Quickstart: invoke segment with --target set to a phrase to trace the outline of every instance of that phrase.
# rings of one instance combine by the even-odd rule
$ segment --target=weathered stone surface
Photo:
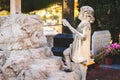
[[[26,49],[33,47],[34,48],[44,46],[47,42],[46,38],[43,35],[42,23],[38,16],[33,15],[25,16],[27,15],[18,14],[16,15],[12,15],[7,18],[4,22],[5,23],[1,25],[0,30],[0,49],[5,50],[11,50]]]
[[[0,27],[2,25],[7,18],[8,17],[0,17]]]
[[[111,36],[110,32],[107,30],[103,30],[105,31],[95,31],[93,35],[92,36],[92,52],[93,54],[97,54],[101,49],[110,44]]]
[[[40,20],[38,16],[34,15],[29,15],[17,14],[15,15],[11,15],[5,19],[2,20],[4,20],[0,26],[0,80],[80,80],[78,73],[75,71],[68,73],[67,73],[63,71],[63,66],[62,58],[60,57],[54,56],[50,48],[50,47],[47,46],[47,42],[46,38],[43,33],[42,25],[42,21]]]
[[[63,71],[61,71],[57,72],[51,73],[49,78],[47,79],[50,80],[80,80],[76,77],[76,73],[75,72],[71,72],[67,73]],[[69,76],[69,77],[68,78],[68,76]]]

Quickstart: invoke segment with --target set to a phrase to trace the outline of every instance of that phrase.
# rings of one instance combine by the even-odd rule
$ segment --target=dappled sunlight
[[[59,5],[55,4],[49,7],[50,8],[45,8],[40,10],[36,10],[29,13],[31,14],[35,14],[39,15],[42,20],[44,21],[44,25],[50,25],[61,24],[62,12],[62,5]]]
[[[10,14],[8,11],[4,10],[3,10],[1,11],[0,12],[0,16],[6,16]]]
[[[54,29],[59,33],[63,32],[62,31],[62,5],[55,4],[49,7],[50,8],[45,8],[40,10],[36,10],[29,13],[30,14],[34,14],[39,15],[41,20],[43,21],[43,25],[46,27],[48,27],[48,26]]]

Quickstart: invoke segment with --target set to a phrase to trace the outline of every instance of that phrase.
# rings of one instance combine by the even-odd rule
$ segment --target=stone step
[[[45,59],[34,59],[33,63],[30,66],[31,69],[34,69],[34,67],[35,67],[35,69],[37,68],[37,65],[40,70],[44,71],[44,70],[46,71],[47,68],[47,72],[51,72],[51,71],[57,71],[61,69],[62,65],[61,65],[62,64],[62,58],[61,57],[57,57],[57,56],[52,56]],[[42,64],[42,65],[41,65]],[[36,66],[36,67],[35,67]]]
[[[78,74],[74,72],[70,72],[58,71],[59,72],[54,72],[49,75],[50,77],[46,80],[79,80],[79,75]]]
[[[47,80],[47,79],[52,72],[57,72],[61,70],[62,66],[61,57],[54,56],[44,59],[34,59],[34,60],[31,65],[30,65],[28,70],[26,71],[25,72],[25,76],[26,74],[25,79],[26,80],[30,80],[28,79],[33,80],[38,80],[36,79],[41,80]]]

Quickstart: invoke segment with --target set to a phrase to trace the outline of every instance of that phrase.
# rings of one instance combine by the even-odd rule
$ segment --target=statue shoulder
[[[84,27],[91,26],[91,24],[87,21],[82,21],[78,26],[78,27],[83,28]]]

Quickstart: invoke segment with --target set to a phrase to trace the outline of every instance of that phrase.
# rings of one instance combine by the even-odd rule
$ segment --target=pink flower
[[[112,44],[111,45],[112,48],[120,49],[120,45],[118,43],[114,43]]]
[[[120,53],[117,51],[120,51],[120,45],[118,43],[115,43],[111,44],[107,46],[104,48],[104,53],[103,51],[104,55],[103,53],[104,56],[110,55],[114,55]]]

